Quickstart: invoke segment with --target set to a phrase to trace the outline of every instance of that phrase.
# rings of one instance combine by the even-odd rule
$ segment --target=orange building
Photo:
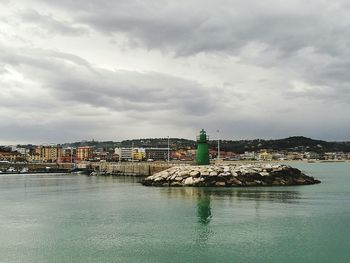
[[[79,161],[83,161],[88,160],[93,158],[93,147],[87,146],[83,146],[85,147],[78,147],[77,150],[77,160]]]
[[[42,160],[46,162],[54,162],[58,161],[59,158],[62,157],[62,147],[60,146],[39,146],[35,148],[35,154]]]

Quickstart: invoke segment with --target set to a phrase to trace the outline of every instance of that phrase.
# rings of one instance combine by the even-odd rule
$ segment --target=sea
[[[139,182],[140,178],[128,177],[103,177],[79,175],[53,174],[0,175],[0,261],[5,263],[16,262],[36,263],[41,262],[150,262],[280,262],[284,263],[297,262],[319,263],[324,262],[350,262],[350,163],[292,163],[293,166],[322,181],[321,184],[305,186],[234,188],[163,188],[142,186]]]

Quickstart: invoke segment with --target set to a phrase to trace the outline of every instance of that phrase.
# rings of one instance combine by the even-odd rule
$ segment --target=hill
[[[350,152],[350,142],[329,142],[320,140],[316,140],[301,136],[295,136],[282,139],[270,140],[255,139],[253,140],[220,140],[220,146],[223,151],[230,151],[238,153],[242,153],[246,151],[257,151],[263,149],[268,149],[282,151],[303,151],[326,152],[337,152],[341,151],[346,152]],[[117,147],[128,147],[159,148],[166,148],[168,144],[168,138],[145,138],[141,139],[124,140],[120,142],[108,141],[101,142],[97,141],[86,141],[62,144],[63,146],[68,147],[91,146],[111,150]],[[170,146],[173,149],[194,149],[197,141],[179,138],[169,138]],[[213,140],[209,142],[209,147],[213,149],[217,148],[217,140]]]

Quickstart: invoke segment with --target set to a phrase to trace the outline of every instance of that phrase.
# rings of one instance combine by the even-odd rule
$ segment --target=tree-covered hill
[[[225,151],[230,151],[238,153],[242,153],[246,151],[257,151],[263,149],[294,151],[334,152],[342,151],[345,152],[350,152],[350,142],[329,142],[320,140],[316,140],[301,136],[295,136],[287,138],[272,140],[264,140],[260,139],[250,140],[239,140],[235,141],[231,140],[220,140],[221,149]],[[99,148],[102,148],[110,150],[116,147],[136,147],[151,148],[149,147],[158,148],[167,147],[168,143],[168,138],[145,138],[141,139],[125,140],[120,142],[108,141],[101,142],[92,140],[93,141],[86,141],[71,143],[67,143],[63,145],[67,147],[92,146]],[[173,149],[192,149],[196,148],[196,142],[197,141],[179,138],[169,138],[170,146]],[[208,141],[211,149],[217,149],[217,140]]]

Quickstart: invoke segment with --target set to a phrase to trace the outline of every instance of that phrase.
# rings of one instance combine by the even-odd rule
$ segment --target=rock
[[[197,166],[183,166],[173,167],[145,178],[142,182],[143,185],[150,186],[211,186],[218,187],[231,186],[242,187],[247,186],[280,185],[303,185],[320,183],[320,181],[316,180],[312,177],[304,175],[300,170],[285,165],[257,164],[246,164],[242,165],[219,165]]]
[[[173,186],[178,187],[182,187],[182,184],[179,182],[174,181],[173,183],[172,181],[170,185]]]
[[[185,170],[181,171],[178,173],[179,176],[184,177],[188,177],[189,175],[189,171]]]
[[[190,171],[190,176],[192,177],[196,177],[194,178],[199,177],[200,173],[199,171],[192,171],[191,173]]]
[[[201,182],[205,180],[202,178],[193,178],[193,185],[197,185]]]
[[[230,179],[231,184],[234,185],[241,186],[242,184],[243,183],[239,180],[235,178],[231,178],[233,179]]]
[[[169,180],[172,181],[174,181],[177,176],[177,174],[172,174],[174,175],[170,176]]]
[[[307,181],[303,178],[298,178],[294,180],[297,184],[302,184],[306,182]]]
[[[166,179],[169,175],[170,174],[166,171],[161,172],[159,173],[159,177]]]
[[[184,184],[184,185],[188,186],[193,185],[194,181],[192,177],[189,177],[185,179]]]
[[[216,181],[215,186],[226,186],[226,183],[224,182],[217,182]]]
[[[201,176],[209,176],[209,172],[207,171],[203,171],[202,173],[201,171]]]

